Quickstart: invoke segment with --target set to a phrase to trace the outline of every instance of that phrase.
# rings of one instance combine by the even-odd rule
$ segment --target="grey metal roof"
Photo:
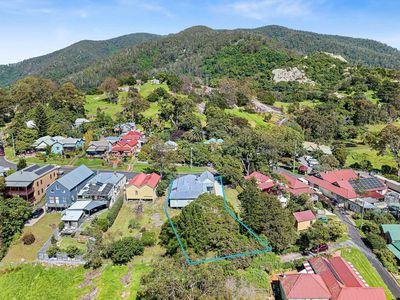
[[[40,167],[37,165],[33,165],[20,170],[15,172],[6,178],[6,185],[12,187],[12,186],[19,187],[28,186],[29,184],[38,178],[40,178],[42,175],[52,171],[58,168],[58,166],[52,165],[47,165]]]
[[[83,210],[66,210],[64,216],[60,219],[63,221],[77,221],[81,218],[84,213]]]
[[[207,187],[214,187],[214,176],[208,170],[199,175],[195,175],[191,174],[179,177],[173,181],[171,190],[170,199],[196,199],[200,195],[207,192]],[[211,179],[211,183],[206,180]]]
[[[74,188],[91,176],[95,173],[83,164],[75,169],[57,180],[59,183],[65,187],[70,190]]]

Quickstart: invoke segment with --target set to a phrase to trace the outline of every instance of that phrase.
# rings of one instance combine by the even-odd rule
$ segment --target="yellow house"
[[[305,211],[297,212],[293,213],[294,217],[296,220],[296,227],[297,231],[300,231],[308,229],[316,220],[316,218],[312,211],[311,210],[307,210]]]
[[[126,200],[155,200],[157,196],[156,195],[156,189],[157,185],[160,180],[160,175],[154,173],[150,174],[140,173],[131,179],[128,183],[126,188],[125,195]]]

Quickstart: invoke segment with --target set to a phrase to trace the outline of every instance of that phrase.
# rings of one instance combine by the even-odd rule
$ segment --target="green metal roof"
[[[386,235],[387,232],[389,234],[392,241],[400,241],[400,224],[382,224],[381,226],[383,231]]]
[[[387,247],[396,257],[396,258],[400,260],[400,241],[396,241],[398,242],[395,242],[391,244],[387,245]]]

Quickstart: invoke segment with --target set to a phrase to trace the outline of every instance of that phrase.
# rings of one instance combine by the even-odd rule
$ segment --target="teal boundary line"
[[[261,243],[265,248],[265,249],[239,253],[230,255],[192,261],[189,257],[177,232],[168,211],[170,200],[170,196],[172,188],[172,179],[169,186],[168,195],[164,211],[167,217],[175,235],[177,239],[186,261],[188,265],[194,265],[204,263],[211,262],[228,259],[250,255],[253,255],[272,251],[271,247],[269,247],[265,241],[264,241],[256,234],[245,224],[229,209],[225,194],[224,187],[222,181],[222,177],[219,176],[213,178],[219,180],[221,185],[224,202],[224,206],[226,211],[241,225],[257,239],[257,241]]]

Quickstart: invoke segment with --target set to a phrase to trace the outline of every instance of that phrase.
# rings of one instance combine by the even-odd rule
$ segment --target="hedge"
[[[113,224],[118,215],[121,208],[123,204],[123,197],[119,197],[114,204],[110,209],[107,215],[108,225],[108,227],[111,227]]]

